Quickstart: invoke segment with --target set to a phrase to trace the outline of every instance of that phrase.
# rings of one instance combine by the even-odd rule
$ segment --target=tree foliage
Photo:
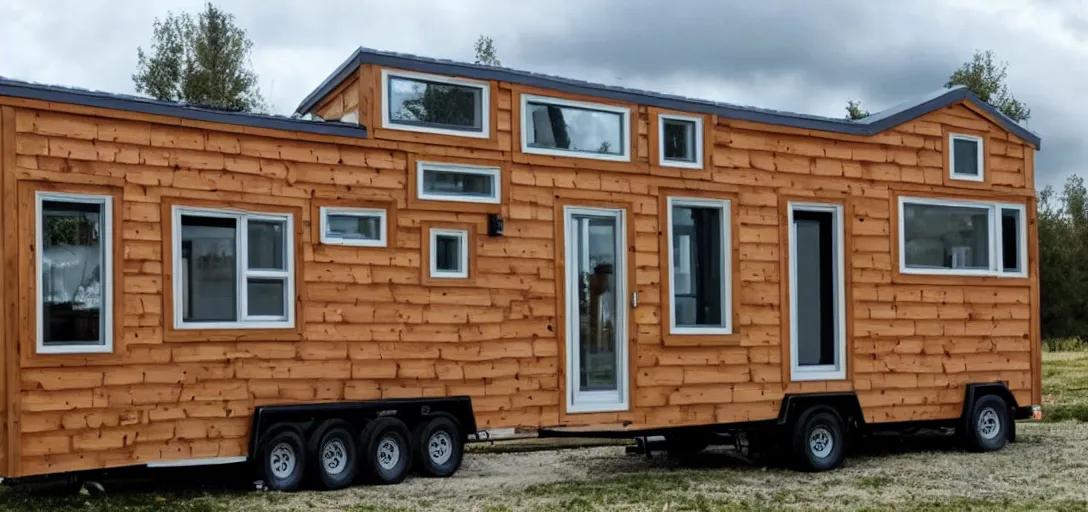
[[[845,108],[847,112],[846,119],[852,121],[861,119],[869,116],[870,112],[861,107],[861,101],[848,100],[848,104]]]
[[[155,19],[153,26],[153,40],[149,51],[138,48],[138,70],[132,77],[137,91],[161,100],[181,101],[205,107],[236,111],[263,111],[266,105],[258,87],[258,75],[251,69],[250,54],[253,46],[245,31],[237,26],[233,15],[207,3],[204,10],[194,17],[187,13],[176,14],[169,12],[164,20]]]
[[[1081,177],[1075,175],[1068,178],[1059,197],[1051,187],[1046,188],[1039,194],[1038,213],[1039,264],[1041,309],[1040,316],[1043,338],[1073,338],[1088,339],[1088,192]]]
[[[1015,99],[1004,82],[1007,76],[1008,62],[995,62],[993,50],[988,50],[984,52],[976,50],[972,60],[965,63],[951,75],[945,86],[949,88],[958,85],[964,85],[981,99],[989,103],[1012,119],[1018,122],[1030,119],[1030,109],[1023,103]]]
[[[501,66],[501,63],[497,55],[492,38],[481,34],[475,43],[475,55],[476,53],[475,63],[490,66]]]

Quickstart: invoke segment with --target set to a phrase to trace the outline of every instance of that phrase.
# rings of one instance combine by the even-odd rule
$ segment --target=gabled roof
[[[1038,135],[1023,127],[963,87],[939,90],[910,102],[879,112],[857,121],[728,104],[679,96],[606,85],[513,69],[457,62],[382,51],[360,47],[321,84],[303,100],[295,111],[300,114],[310,111],[317,103],[356,71],[359,66],[367,63],[413,71],[447,75],[484,80],[494,80],[625,102],[696,113],[714,114],[727,118],[784,126],[864,136],[873,135],[933,111],[961,101],[967,101],[986,112],[1005,129],[1038,148],[1041,141]]]
[[[360,138],[366,138],[366,129],[360,125],[336,122],[311,121],[283,116],[225,111],[198,107],[178,102],[163,101],[142,97],[27,82],[0,77],[0,96],[4,96],[112,109],[156,115],[161,115],[193,120],[261,128]]]

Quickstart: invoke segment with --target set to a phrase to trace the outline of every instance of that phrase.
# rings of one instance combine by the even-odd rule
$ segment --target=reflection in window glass
[[[212,322],[237,320],[237,294],[236,218],[227,218],[182,215],[181,220],[183,322]]]
[[[104,278],[102,265],[110,242],[104,224],[105,206],[104,202],[76,202],[43,199],[41,203],[41,225],[40,242],[41,252],[40,280],[42,304],[42,345],[105,345],[104,319],[102,315],[110,309],[104,302]]]
[[[673,294],[674,320],[676,327],[725,327],[723,294],[724,246],[722,234],[723,208],[682,205],[674,205],[671,211],[673,255]]]
[[[461,249],[462,237],[458,235],[450,234],[435,234],[435,267],[436,271],[446,273],[462,273],[464,270],[464,263],[461,257],[462,253]]]
[[[980,166],[978,148],[979,143],[977,140],[952,137],[953,153],[953,174],[958,175],[976,177],[980,175]]]
[[[1022,272],[1020,229],[1021,220],[1020,217],[1020,210],[1014,209],[1002,209],[1001,219],[1002,239],[1002,270],[1008,272]]]
[[[482,131],[482,88],[476,87],[390,76],[388,86],[388,113],[390,122],[397,124],[420,126],[469,131]]]
[[[250,269],[262,269],[285,270],[285,251],[284,237],[285,221],[248,220],[248,264]]]
[[[674,119],[665,119],[663,125],[664,159],[673,161],[696,162],[696,152],[695,143],[696,135],[694,122]]]
[[[626,143],[623,134],[624,115],[615,112],[540,103],[528,102],[527,114],[528,118],[527,143],[529,147],[565,150],[574,152],[595,153],[611,155],[624,155]]]
[[[905,203],[903,209],[904,249],[905,263],[908,268],[953,269],[990,269],[989,208],[944,205]]]
[[[423,188],[425,194],[432,195],[495,197],[494,186],[495,176],[490,174],[468,173],[425,169],[423,173]]]
[[[326,218],[326,237],[347,240],[363,240],[372,241],[381,239],[381,231],[382,217],[377,215],[353,214],[328,214]]]

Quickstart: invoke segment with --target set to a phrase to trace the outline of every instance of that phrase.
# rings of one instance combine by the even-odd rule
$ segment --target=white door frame
[[[626,213],[625,209],[568,206],[564,208],[565,290],[566,383],[566,413],[627,411],[630,406],[628,355],[628,328],[629,316],[627,296],[628,273],[626,227]],[[588,252],[580,251],[582,241],[588,240],[588,229],[578,233],[576,239],[574,235],[574,215],[585,215],[615,219],[617,236],[615,272],[617,306],[614,330],[617,358],[617,391],[579,391],[580,360],[578,318],[578,262],[575,258],[588,258]]]
[[[799,202],[789,201],[788,206],[788,217],[787,222],[789,250],[788,260],[789,280],[790,361],[791,381],[845,380],[847,355],[846,348],[844,241],[843,205],[833,203]],[[798,258],[794,222],[794,211],[798,211],[831,213],[833,221],[832,232],[832,246],[834,262],[832,269],[835,298],[834,303],[836,361],[834,365],[802,366],[798,365],[797,282],[796,262]]]

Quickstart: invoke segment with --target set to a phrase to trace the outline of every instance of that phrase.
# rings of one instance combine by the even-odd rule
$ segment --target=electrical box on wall
[[[502,216],[498,214],[488,214],[488,236],[493,237],[499,237],[503,236],[504,224],[504,220]]]

